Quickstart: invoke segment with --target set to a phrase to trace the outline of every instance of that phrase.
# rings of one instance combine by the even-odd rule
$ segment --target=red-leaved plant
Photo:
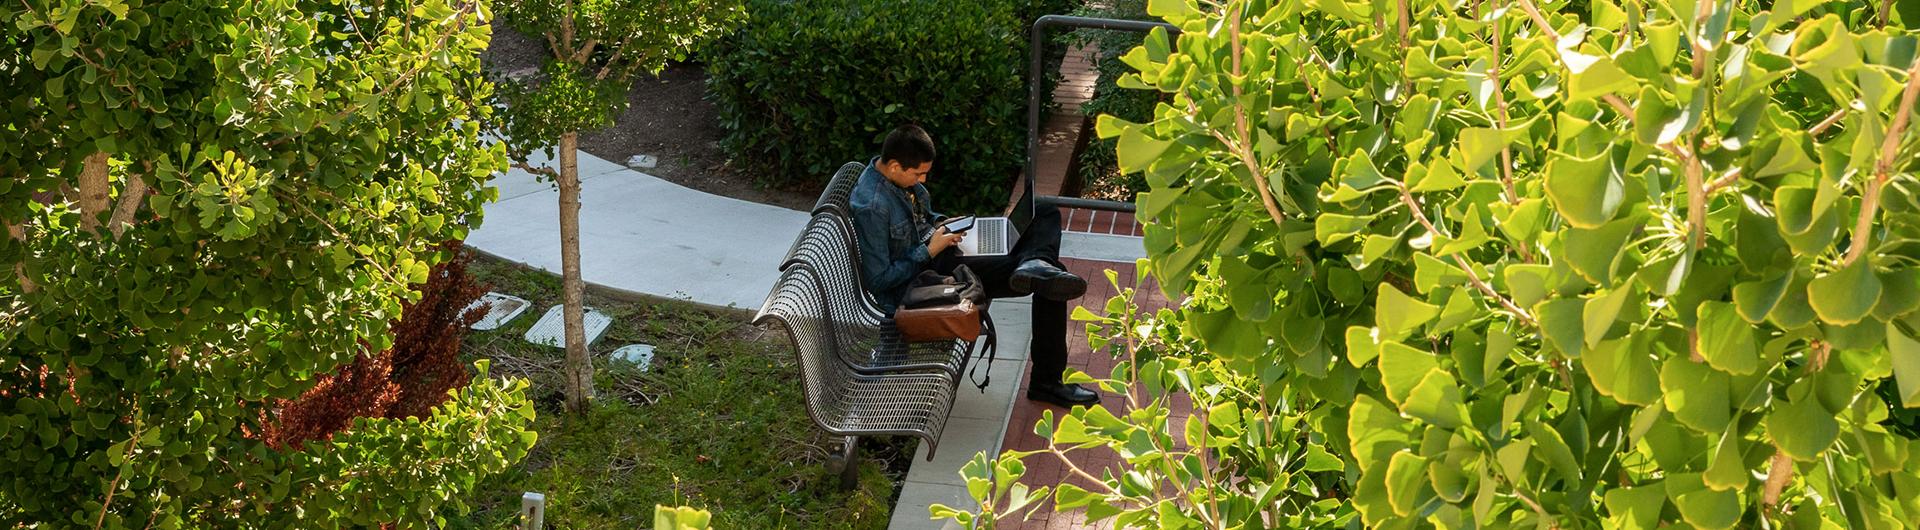
[[[450,390],[468,384],[471,375],[457,359],[466,330],[487,312],[484,307],[462,313],[467,306],[487,291],[473,282],[465,269],[473,257],[457,240],[443,243],[441,249],[452,253],[452,258],[432,269],[427,282],[416,287],[422,297],[403,306],[402,318],[391,323],[393,347],[377,355],[363,355],[333,373],[319,376],[316,385],[295,399],[281,401],[267,414],[265,438],[271,447],[299,449],[304,441],[327,438],[351,425],[355,417],[405,418],[429,416],[433,407],[447,400]]]

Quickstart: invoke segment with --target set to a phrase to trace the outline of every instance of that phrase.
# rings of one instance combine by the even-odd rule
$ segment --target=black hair
[[[896,128],[889,133],[884,141],[880,161],[895,161],[905,167],[914,168],[931,161],[936,157],[936,151],[932,139],[926,131],[917,125],[907,124]]]

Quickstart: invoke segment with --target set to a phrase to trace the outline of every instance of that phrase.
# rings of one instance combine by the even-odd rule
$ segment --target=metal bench
[[[754,321],[758,323],[779,323],[796,350],[807,411],[815,423],[830,434],[847,437],[840,458],[842,488],[852,488],[858,481],[857,438],[861,436],[890,435],[916,436],[928,445],[927,459],[932,459],[955,397],[956,374],[940,371],[901,373],[861,373],[835,355],[843,323],[832,317],[825,300],[828,295],[812,264],[800,263],[786,269]]]
[[[966,341],[905,342],[862,283],[858,239],[851,215],[850,194],[865,166],[856,162],[844,165],[837,171],[813,209],[813,214],[781,264],[782,275],[753,321],[757,324],[778,323],[784,328],[799,361],[808,414],[827,433],[847,437],[839,457],[842,488],[852,488],[858,480],[857,441],[859,436],[912,435],[928,444],[927,459],[932,459],[974,344]]]

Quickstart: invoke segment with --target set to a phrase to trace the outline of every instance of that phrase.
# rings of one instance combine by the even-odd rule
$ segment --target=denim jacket
[[[903,189],[895,185],[876,169],[878,157],[870,161],[851,192],[850,198],[861,257],[864,287],[873,295],[883,311],[891,314],[911,278],[924,268],[930,259],[926,246],[934,225],[945,217],[931,211],[929,195],[924,186],[917,184],[910,188]],[[909,202],[909,192],[918,203]]]

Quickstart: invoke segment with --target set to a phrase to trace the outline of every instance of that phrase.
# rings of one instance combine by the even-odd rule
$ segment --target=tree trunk
[[[128,227],[132,225],[133,219],[149,192],[149,188],[140,174],[128,174],[126,186],[108,222],[108,227],[115,238],[120,237]]]
[[[577,133],[569,132],[562,135],[558,149],[561,167],[557,181],[560,197],[559,210],[562,244],[563,294],[566,355],[564,369],[567,387],[565,408],[571,413],[578,414],[585,413],[593,396],[593,367],[585,345],[583,317],[583,280],[581,276],[579,238],[579,179],[577,169]]]
[[[106,152],[96,152],[86,158],[78,180],[78,200],[82,215],[79,227],[90,232],[95,231],[100,224],[99,216],[109,208],[110,186],[108,182],[108,158]]]
[[[31,293],[36,291],[37,287],[30,279],[24,269],[24,256],[22,262],[15,264],[14,271],[23,293]],[[6,226],[9,237],[22,244],[25,244],[25,225],[8,223]]]

